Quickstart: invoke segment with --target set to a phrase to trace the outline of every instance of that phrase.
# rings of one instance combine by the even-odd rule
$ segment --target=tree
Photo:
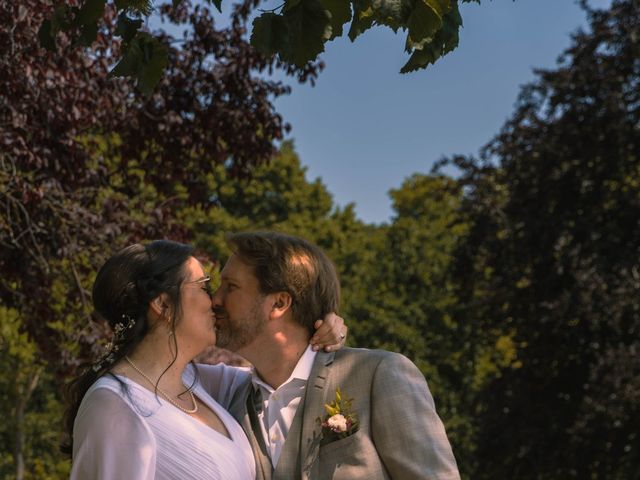
[[[207,252],[214,258],[225,261],[230,254],[223,237],[230,231],[269,229],[285,231],[305,237],[332,252],[336,252],[349,242],[350,235],[357,235],[364,227],[363,222],[356,220],[352,205],[342,209],[335,206],[325,185],[318,179],[310,182],[306,178],[306,168],[301,166],[300,160],[294,150],[292,142],[287,141],[282,144],[279,154],[269,162],[256,167],[249,178],[232,177],[223,166],[219,166],[205,178],[213,208],[205,209],[196,206],[183,210],[179,218],[194,234],[193,240],[200,249]]]
[[[1,297],[4,305],[20,310],[25,326],[48,358],[67,361],[71,359],[57,348],[65,342],[51,342],[51,331],[41,319],[55,319],[48,302],[53,278],[63,273],[54,268],[62,268],[75,293],[68,298],[67,313],[86,319],[88,312],[87,280],[102,257],[96,254],[112,243],[170,235],[184,239],[187,233],[171,219],[181,204],[210,206],[209,195],[201,179],[222,163],[230,175],[244,175],[275,152],[274,141],[281,138],[286,127],[271,105],[271,99],[288,91],[282,84],[263,80],[257,73],[273,67],[273,63],[252,50],[242,38],[242,15],[227,29],[214,30],[207,9],[187,10],[185,6],[168,19],[192,25],[184,43],[190,47],[186,52],[170,49],[173,63],[159,88],[162,94],[145,100],[134,95],[122,81],[106,80],[106,70],[118,46],[101,33],[90,58],[70,46],[70,39],[64,39],[61,54],[49,53],[38,47],[36,32],[46,10],[43,1],[31,1],[3,5],[0,11],[2,44],[8,46],[1,58],[3,72],[0,134],[4,148],[1,154],[2,207],[0,237]],[[314,67],[297,71],[301,79],[312,79],[316,73]],[[217,62],[207,60],[214,54]]]
[[[461,168],[465,195],[462,211],[469,223],[469,231],[457,249],[454,275],[460,300],[460,315],[475,327],[468,340],[476,344],[472,358],[478,371],[478,349],[510,352],[505,363],[486,373],[477,396],[476,478],[592,478],[623,479],[638,478],[639,451],[637,437],[640,366],[638,359],[639,302],[640,186],[638,182],[640,142],[640,5],[635,0],[614,0],[609,11],[587,9],[591,30],[578,32],[555,70],[537,71],[537,80],[523,89],[515,113],[478,159],[458,157],[452,160]]]
[[[385,0],[381,1],[359,0],[286,0],[282,5],[262,13],[254,19],[250,43],[265,56],[277,55],[282,62],[302,68],[323,52],[325,43],[342,35],[344,25],[351,22],[348,34],[352,41],[374,25],[383,25],[395,31],[407,31],[405,50],[411,56],[400,72],[409,72],[426,67],[457,47],[459,38],[458,33],[462,23],[457,0]],[[172,63],[168,60],[166,43],[144,30],[143,22],[153,11],[151,0],[114,0],[112,5],[105,0],[86,0],[79,5],[77,0],[68,0],[59,4],[43,23],[39,33],[43,45],[52,50],[56,49],[56,40],[59,32],[71,33],[81,44],[89,45],[98,35],[105,10],[114,9],[118,16],[117,28],[113,33],[122,39],[120,60],[110,73],[115,76],[125,76],[135,78],[141,90],[150,94],[159,80],[166,65]],[[246,0],[238,10],[245,18],[261,4],[260,0]],[[172,7],[179,10],[190,0],[173,0]],[[220,11],[222,0],[206,0]],[[461,0],[467,2],[480,0]]]
[[[188,228],[176,219],[180,211],[190,205],[210,209],[212,203],[201,179],[220,165],[230,176],[246,174],[270,158],[287,127],[270,102],[289,90],[280,83],[265,80],[260,73],[278,66],[258,53],[244,40],[245,17],[241,8],[228,28],[214,29],[208,10],[183,5],[166,18],[173,23],[190,25],[184,40],[187,50],[167,49],[173,63],[158,88],[162,95],[141,98],[121,80],[106,78],[119,48],[108,33],[115,16],[108,10],[105,25],[88,51],[73,46],[74,36],[58,37],[58,54],[39,47],[38,30],[51,4],[43,0],[0,3],[0,201],[0,306],[18,320],[16,335],[26,335],[24,345],[35,344],[37,358],[43,361],[46,374],[34,375],[27,362],[19,362],[5,375],[38,380],[21,390],[3,389],[8,404],[18,405],[26,398],[25,416],[18,415],[12,429],[25,435],[7,437],[16,451],[27,452],[35,442],[29,437],[31,417],[50,414],[48,429],[56,432],[59,404],[53,386],[78,365],[97,357],[104,341],[105,327],[92,318],[89,292],[97,266],[114,250],[136,240],[156,238],[190,239]],[[54,452],[50,441],[33,453],[13,456],[18,466],[24,457],[25,477],[39,470],[33,459]],[[311,65],[303,69],[289,68],[285,71],[303,81],[315,79],[318,66]],[[50,407],[50,397],[58,409]],[[1,357],[9,362],[12,355]]]
[[[56,402],[52,374],[46,370],[46,364],[40,357],[37,346],[22,329],[22,322],[17,310],[0,307],[0,364],[3,368],[3,372],[0,376],[0,405],[6,416],[0,426],[0,438],[8,451],[0,453],[0,477],[21,480],[28,478],[59,478],[68,475],[68,463],[60,460],[55,454],[59,437],[56,423],[50,420],[61,417],[61,406]]]

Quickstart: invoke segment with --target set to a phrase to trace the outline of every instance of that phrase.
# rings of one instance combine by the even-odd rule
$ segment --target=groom
[[[217,344],[240,354],[254,365],[252,376],[237,391],[228,408],[248,434],[257,461],[257,478],[261,480],[320,479],[419,479],[448,480],[459,479],[456,463],[443,426],[424,378],[415,365],[402,355],[386,351],[344,348],[336,352],[315,352],[308,346],[315,320],[339,309],[339,282],[333,264],[319,248],[299,238],[273,232],[230,234],[227,241],[233,253],[221,273],[221,284],[213,299],[217,322]],[[341,393],[340,415],[330,418],[324,404],[336,404],[338,389]],[[350,397],[350,405],[343,402]]]

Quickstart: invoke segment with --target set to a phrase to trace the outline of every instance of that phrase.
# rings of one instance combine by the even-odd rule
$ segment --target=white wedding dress
[[[194,394],[218,415],[230,434],[230,439],[183,412],[162,398],[125,377],[118,376],[128,387],[128,395],[124,393],[118,381],[108,376],[103,376],[92,385],[84,397],[75,420],[71,480],[182,480],[195,479],[218,480],[249,480],[255,478],[255,461],[248,441],[241,427],[205,390],[203,384],[226,398],[233,390],[232,386],[248,374],[242,370],[221,366],[200,368],[200,380],[194,388]],[[194,377],[193,369],[189,364],[184,375],[185,384],[190,385]]]

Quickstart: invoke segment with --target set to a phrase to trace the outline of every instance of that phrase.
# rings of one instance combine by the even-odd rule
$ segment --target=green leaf
[[[69,22],[68,17],[70,13],[76,14],[79,10],[77,7],[71,8],[66,5],[60,5],[55,9],[51,19],[51,31],[54,36],[60,31],[68,29],[70,25]]]
[[[287,24],[282,16],[271,12],[268,12],[254,19],[252,33],[250,41],[252,45],[262,53],[268,56],[285,50],[288,57],[290,54],[290,48]]]
[[[39,40],[41,46],[50,51],[56,51],[55,36],[52,31],[52,22],[48,19],[43,21],[38,32],[38,36]]]
[[[369,0],[356,0],[353,2],[354,8],[354,13],[352,23],[348,35],[352,42],[362,33],[372,27],[374,20],[374,12]]]
[[[85,46],[89,46],[96,39],[98,31],[98,23],[102,18],[104,14],[105,0],[87,0],[77,12],[73,24],[80,27],[80,36],[78,39],[78,44]]]
[[[80,9],[75,20],[76,25],[85,26],[95,23],[102,18],[103,14],[104,14],[105,0],[87,0]]]
[[[283,61],[302,67],[309,61],[314,60],[324,49],[324,43],[331,35],[330,14],[323,6],[319,0],[301,0],[294,6],[288,5],[287,10],[280,15],[270,12],[265,13],[254,19],[251,40],[251,44],[261,52],[267,55],[277,53]]]
[[[434,10],[439,17],[442,18],[452,9],[454,2],[451,0],[423,0],[430,8]]]
[[[145,95],[150,95],[155,87],[159,82],[166,67],[168,62],[168,48],[160,40],[153,38],[150,42],[145,45],[145,61],[140,72],[138,74],[138,86]]]
[[[335,414],[339,413],[339,410],[333,406],[328,404],[325,404],[325,409],[328,415],[331,416],[335,415]]]
[[[222,0],[211,0],[210,4],[211,3],[213,3],[213,4],[218,11],[219,12],[221,13],[222,12],[221,8],[222,2]]]
[[[425,67],[432,64],[444,55],[455,49],[458,45],[459,39],[459,29],[463,23],[456,3],[452,9],[444,16],[442,26],[432,39],[427,38],[415,43],[409,34],[406,43],[406,51],[413,51],[409,61],[401,68],[401,73],[408,73]]]
[[[126,11],[138,15],[145,16],[149,16],[152,12],[152,2],[149,0],[115,0],[115,4],[118,11]]]
[[[320,0],[323,7],[326,10],[330,13],[330,17],[331,33],[330,40],[342,35],[343,33],[343,25],[347,22],[351,20],[351,6],[349,0]]]
[[[86,46],[90,46],[96,39],[98,31],[98,23],[96,20],[95,22],[83,25],[81,29],[80,38],[79,36],[78,43],[81,45]]]
[[[407,73],[424,68],[428,65],[434,63],[440,55],[438,55],[437,51],[430,43],[420,50],[415,50],[406,64],[400,70],[401,73]]]
[[[109,73],[109,76],[114,77],[132,77],[136,75],[139,67],[143,60],[143,55],[141,50],[137,44],[132,44],[123,54],[120,60]]]
[[[301,0],[289,0],[285,1],[282,11],[283,12],[285,12],[292,9],[300,4]]]
[[[121,77],[132,77],[137,79],[138,88],[146,95],[150,95],[157,84],[160,80],[168,61],[168,51],[166,46],[157,39],[145,32],[138,32],[129,45],[124,53],[122,58],[109,74],[110,76]]]
[[[134,37],[141,26],[143,22],[141,19],[130,19],[124,11],[118,17],[117,28],[116,26],[115,35],[122,37],[123,41],[126,43],[130,42]]]
[[[415,0],[354,0],[354,15],[352,24],[350,29],[349,36],[352,41],[362,33],[376,24],[385,25],[396,31],[400,28],[405,28],[410,15],[414,6]]]
[[[429,0],[417,0],[414,8],[408,20],[408,35],[414,43],[420,42],[426,39],[433,37],[436,32],[442,27],[442,18],[439,14],[429,3],[433,3],[433,0],[428,3]]]
[[[54,51],[56,47],[55,42],[55,37],[59,31],[68,29],[70,25],[68,19],[70,12],[80,11],[76,8],[70,8],[66,5],[58,5],[55,9],[50,19],[44,20],[38,32],[38,37],[41,45],[48,50]]]
[[[286,22],[289,35],[289,47],[278,51],[283,59],[300,67],[304,66],[307,62],[315,59],[317,55],[324,51],[324,42],[331,36],[330,15],[324,8],[319,0],[303,0],[296,6],[286,11],[282,15]]]

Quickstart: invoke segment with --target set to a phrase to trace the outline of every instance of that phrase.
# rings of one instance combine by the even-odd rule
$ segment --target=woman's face
[[[212,308],[212,303],[210,293],[209,278],[205,273],[201,264],[196,258],[190,257],[185,266],[185,279],[181,286],[181,317],[176,327],[176,336],[180,344],[180,349],[185,348],[192,350],[198,353],[208,347],[214,345],[216,341],[215,324],[215,318]]]

